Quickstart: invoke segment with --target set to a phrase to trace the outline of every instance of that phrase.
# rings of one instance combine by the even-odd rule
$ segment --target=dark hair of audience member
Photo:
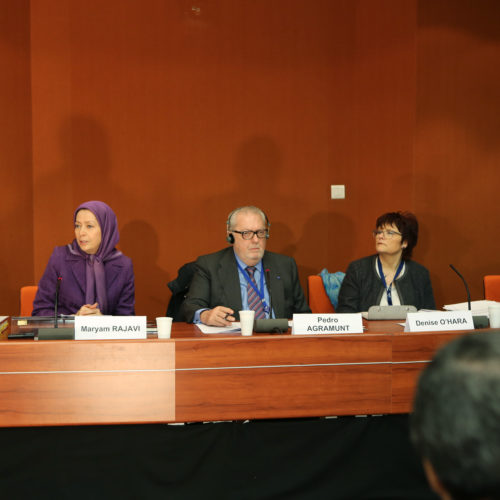
[[[419,379],[411,421],[411,438],[422,457],[430,463],[439,481],[454,500],[500,499],[500,331],[466,335],[453,341],[440,350]]]

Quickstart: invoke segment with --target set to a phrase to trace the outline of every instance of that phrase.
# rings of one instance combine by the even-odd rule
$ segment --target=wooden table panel
[[[393,365],[392,382],[392,404],[391,413],[409,413],[412,407],[415,389],[421,371],[427,366],[429,362],[423,362],[421,363],[410,363],[398,365]]]
[[[469,332],[465,331],[454,331],[452,332],[427,332],[405,333],[401,335],[395,335],[392,340],[393,348],[393,362],[406,361],[417,361],[430,360],[436,351],[443,345],[455,338]]]
[[[391,405],[391,364],[378,365],[282,367],[264,368],[181,371],[177,373],[176,388],[176,398],[177,418],[181,420],[216,420],[272,418],[379,413],[389,413]]]
[[[40,341],[27,340],[0,342],[0,426],[45,425],[69,425],[73,424],[142,422],[175,420],[175,343],[159,341]]]
[[[175,345],[173,341],[130,340],[124,341],[92,341],[56,340],[44,341],[24,340],[20,341],[10,340],[5,342],[0,342],[0,350],[1,359],[0,372],[20,372],[82,370],[130,370],[175,368]]]
[[[144,423],[175,420],[175,370],[145,372],[125,372],[51,373],[2,376],[0,387],[0,426],[51,425],[76,425],[93,424]]]
[[[240,366],[304,364],[341,363],[386,362],[391,360],[392,356],[391,338],[386,335],[330,336],[264,336],[200,339],[189,341],[180,340],[176,342],[176,369],[191,368],[200,368]]]

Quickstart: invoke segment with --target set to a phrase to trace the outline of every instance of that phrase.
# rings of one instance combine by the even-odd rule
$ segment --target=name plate
[[[147,339],[146,320],[146,316],[75,316],[75,340],[97,340],[120,339]]]
[[[345,313],[341,314],[293,314],[293,321],[292,334],[303,335],[308,335],[348,333],[363,333],[362,317],[361,313]]]
[[[434,331],[467,330],[473,330],[474,326],[471,311],[464,310],[462,311],[446,311],[430,312],[408,313],[405,325],[405,332]]]

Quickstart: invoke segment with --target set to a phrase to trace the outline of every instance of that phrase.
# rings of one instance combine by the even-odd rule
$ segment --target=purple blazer
[[[59,305],[58,312],[62,314],[75,314],[85,303],[86,273],[86,264],[84,259],[69,252],[68,246],[61,246],[55,248],[50,258],[44,273],[39,283],[39,287],[34,302],[33,316],[50,316],[54,314],[56,284],[58,277],[62,277],[59,295]],[[122,255],[104,264],[108,305],[108,311],[100,311],[104,314],[119,315],[134,315],[135,296],[133,267],[131,259]]]

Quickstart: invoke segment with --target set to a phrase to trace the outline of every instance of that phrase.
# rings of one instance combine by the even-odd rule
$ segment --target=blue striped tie
[[[255,311],[255,319],[260,319],[265,318],[265,312],[260,297],[250,283],[251,282],[247,282],[247,291],[248,305],[250,309]],[[254,266],[247,266],[246,270],[251,280],[257,289],[257,285],[254,278],[254,273],[256,269]]]

